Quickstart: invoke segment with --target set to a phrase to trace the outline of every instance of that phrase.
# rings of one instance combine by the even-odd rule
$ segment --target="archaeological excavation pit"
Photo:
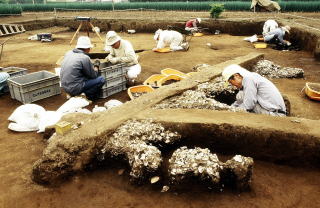
[[[292,197],[303,201],[302,206],[313,200],[312,195],[317,193],[318,159],[317,151],[319,138],[319,116],[318,103],[310,101],[299,93],[307,81],[319,82],[318,70],[319,64],[313,60],[316,41],[318,37],[314,30],[303,27],[283,18],[282,24],[290,23],[293,29],[292,37],[297,37],[301,42],[302,51],[288,51],[284,52],[271,49],[254,49],[250,43],[243,41],[243,38],[259,32],[265,18],[253,18],[256,20],[226,20],[222,19],[218,21],[204,20],[204,27],[210,27],[211,31],[220,30],[222,34],[191,38],[189,52],[158,54],[147,51],[154,47],[153,33],[158,27],[165,28],[172,20],[105,20],[99,18],[92,23],[101,28],[103,38],[106,30],[115,29],[123,38],[131,41],[138,52],[143,70],[137,84],[141,84],[146,79],[153,74],[159,74],[161,69],[169,67],[187,73],[193,71],[193,67],[199,64],[208,64],[212,70],[205,70],[188,81],[183,81],[171,84],[131,101],[125,90],[109,99],[117,99],[127,103],[101,115],[70,115],[63,119],[70,122],[85,121],[82,126],[63,137],[55,135],[50,139],[50,143],[41,139],[42,135],[4,133],[8,138],[5,145],[13,145],[20,149],[9,154],[19,154],[16,158],[21,158],[19,164],[14,161],[2,163],[9,173],[2,179],[10,189],[9,194],[18,196],[17,189],[31,183],[33,187],[28,186],[28,194],[20,193],[34,201],[44,206],[50,200],[66,200],[69,206],[88,205],[89,201],[100,199],[100,203],[111,203],[118,195],[122,197],[116,203],[125,208],[129,202],[144,203],[151,206],[145,199],[152,198],[152,202],[158,200],[164,201],[168,207],[184,203],[186,207],[220,207],[211,201],[236,206],[242,204],[252,208],[253,204],[258,207],[283,206],[283,198],[293,202]],[[233,101],[234,93],[210,94],[206,87],[221,71],[228,64],[237,63],[251,70],[257,61],[257,54],[243,59],[236,57],[245,56],[252,52],[264,53],[264,58],[282,67],[301,68],[305,70],[304,78],[270,78],[290,101],[292,116],[285,118],[277,118],[223,110],[219,111],[208,108],[158,108],[167,101],[184,93],[194,93],[201,85],[206,99],[214,99],[228,105]],[[71,19],[67,20],[59,19],[55,20],[37,20],[26,24],[27,32],[16,37],[16,41],[10,42],[25,50],[22,56],[10,44],[6,45],[2,58],[4,65],[27,68],[31,71],[44,70],[53,70],[55,63],[65,52],[73,47],[68,44],[78,25]],[[151,119],[168,130],[181,134],[181,139],[169,146],[155,146],[161,153],[162,162],[159,170],[150,173],[146,172],[143,179],[136,179],[131,175],[132,167],[138,167],[136,162],[130,163],[127,157],[114,157],[101,153],[106,143],[120,126],[134,119],[141,121]],[[171,178],[169,173],[176,169],[174,164],[181,160],[189,160],[188,156],[196,152],[212,159],[214,153],[223,164],[235,157],[235,161],[241,161],[240,155],[253,159],[252,174],[249,192],[237,192],[245,187],[237,185],[235,175],[223,178],[221,173],[221,184],[212,184],[214,178],[202,173],[211,173],[211,169],[203,169],[204,165],[195,167],[199,173],[194,177],[194,169],[187,169],[189,177],[176,183]],[[26,42],[27,37],[36,33],[52,31],[54,39],[52,43]],[[55,111],[66,100],[63,94],[36,103]],[[2,112],[8,114],[21,104],[4,97],[3,101],[8,107],[0,106]],[[102,53],[103,44],[93,32],[90,36],[96,45],[93,53]],[[36,182],[53,184],[63,181],[58,188],[40,186],[30,180],[30,174]],[[194,187],[207,190],[217,190],[218,194],[201,192],[196,196]],[[16,169],[22,174],[23,181],[12,177]],[[182,26],[185,18],[174,19],[175,26]],[[206,43],[212,43],[219,50],[211,50]],[[190,193],[189,197],[175,193],[177,189],[184,193]],[[136,34],[127,34],[126,29],[136,29]],[[70,25],[70,29],[58,31],[59,27]],[[103,99],[96,103],[101,107],[108,99]],[[143,186],[128,185],[131,180],[135,183]],[[39,50],[30,50],[30,44]],[[260,202],[269,200],[269,205]],[[151,180],[156,181],[150,188]],[[5,181],[18,181],[13,184]],[[167,190],[168,194],[158,193]],[[40,188],[42,197],[38,198]],[[251,197],[258,201],[252,203]],[[209,205],[200,205],[201,201]],[[47,52],[51,56],[43,56]],[[190,62],[190,57],[196,58]],[[20,165],[27,161],[25,166]]]

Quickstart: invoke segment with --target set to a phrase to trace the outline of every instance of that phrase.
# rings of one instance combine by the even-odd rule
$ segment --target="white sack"
[[[107,109],[104,107],[100,107],[97,105],[95,105],[95,106],[92,110],[93,113],[98,112],[106,111]]]
[[[89,105],[89,101],[84,98],[80,97],[72,97],[61,106],[60,107],[60,108],[56,111],[64,114],[65,113],[69,113],[76,112],[78,108],[79,109]]]
[[[108,109],[112,109],[110,108],[116,107],[123,104],[122,102],[118,100],[113,99],[111,100],[110,100],[104,103],[104,106]]]
[[[61,118],[62,117],[62,113],[54,111],[47,111],[43,113],[42,113],[40,118],[39,127],[39,131],[38,129],[37,133],[45,132],[46,127],[55,125]]]
[[[11,121],[15,122],[17,124],[11,123],[9,124],[8,128],[15,131],[33,131],[38,130],[38,126],[40,121],[40,115],[45,112],[44,108],[38,105],[34,104],[24,104],[26,105],[22,105],[15,109],[15,111],[9,116],[8,120]]]

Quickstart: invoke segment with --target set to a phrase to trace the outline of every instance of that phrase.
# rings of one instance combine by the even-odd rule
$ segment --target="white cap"
[[[248,71],[247,70],[238,65],[234,64],[230,65],[225,68],[224,69],[222,73],[222,78],[223,76],[224,81],[228,82],[228,81],[232,75],[236,74],[237,73],[241,74],[241,76],[244,71]]]
[[[282,29],[289,34],[290,34],[291,27],[287,25],[285,26],[283,26]]]
[[[84,49],[93,48],[93,44],[92,46],[91,41],[89,37],[85,36],[80,36],[78,39],[77,44],[75,48],[79,48]]]
[[[115,31],[109,31],[106,35],[106,45],[111,46],[117,42],[117,41],[121,40],[120,35],[119,37]]]
[[[196,19],[200,24],[201,22],[201,18],[196,18]]]
[[[160,34],[163,30],[162,29],[158,29],[155,33],[154,38],[154,40],[157,40]]]

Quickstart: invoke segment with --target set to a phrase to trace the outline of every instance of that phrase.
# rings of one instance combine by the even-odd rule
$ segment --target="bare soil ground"
[[[34,132],[28,133],[18,133],[7,130],[8,123],[7,118],[21,103],[11,99],[9,95],[0,96],[0,207],[142,207],[259,207],[318,207],[320,202],[319,196],[320,192],[319,169],[292,167],[273,164],[255,160],[254,179],[251,191],[238,193],[228,189],[218,193],[191,186],[189,190],[160,193],[161,187],[141,186],[130,184],[127,170],[121,177],[117,173],[120,166],[107,167],[75,176],[69,181],[57,187],[45,187],[34,183],[30,178],[32,165],[41,155],[46,143],[42,135]],[[135,34],[131,35],[122,33],[122,37],[131,41],[136,50],[143,49],[147,50],[139,54],[143,72],[137,82],[141,83],[152,74],[159,73],[161,69],[169,67],[189,73],[194,65],[204,63],[213,65],[235,57],[258,51],[265,54],[265,58],[282,66],[299,67],[305,69],[305,79],[276,79],[272,80],[283,94],[287,95],[291,102],[293,115],[298,117],[319,120],[320,116],[319,102],[311,101],[305,97],[301,91],[306,81],[315,82],[320,82],[319,62],[315,60],[310,52],[300,51],[279,51],[271,49],[255,49],[250,43],[243,41],[244,37],[225,34],[199,37],[191,39],[189,52],[174,52],[162,54],[150,51],[155,45],[152,34]],[[71,47],[69,43],[73,34],[65,28],[56,27],[35,31],[29,31],[23,34],[16,35],[5,44],[0,63],[1,67],[14,66],[27,68],[31,72],[46,70],[54,72],[55,62],[67,51],[73,48],[76,40]],[[36,102],[47,110],[55,110],[66,101],[66,96],[62,94]],[[27,40],[27,37],[42,32],[52,32],[54,36],[54,41],[46,43]],[[110,99],[118,99],[124,102],[130,99],[125,91],[109,98],[100,100],[93,104],[101,105]],[[224,13],[223,18],[255,18],[253,13]],[[189,13],[185,14],[168,12],[166,17],[188,18],[185,15],[207,17],[206,13]],[[25,20],[29,18],[38,18],[44,14],[35,15],[0,19],[6,22],[16,22]],[[95,35],[91,33],[95,47],[92,52],[102,52],[103,44]],[[313,27],[317,27],[320,21],[298,18],[303,24],[307,23]],[[205,44],[209,42],[217,46],[218,50],[209,49]],[[305,17],[319,19],[320,14],[305,14]],[[258,18],[270,18],[270,14],[263,13]],[[0,43],[7,38],[2,36]],[[272,16],[285,14],[271,14]],[[161,18],[153,13],[154,17]]]

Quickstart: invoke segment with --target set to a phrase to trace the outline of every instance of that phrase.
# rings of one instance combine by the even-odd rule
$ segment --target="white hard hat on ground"
[[[78,39],[77,43],[76,48],[86,49],[91,48],[93,48],[93,44],[92,46],[91,41],[89,37],[85,36],[80,36]]]
[[[154,38],[154,40],[157,40],[160,34],[163,30],[162,29],[158,29],[155,33]]]
[[[114,44],[120,40],[121,40],[120,35],[119,37],[115,31],[109,31],[106,35],[106,45],[112,46]]]
[[[236,74],[237,73],[241,74],[245,71],[247,71],[247,70],[238,65],[234,64],[233,64],[231,65],[230,65],[225,68],[224,69],[222,73],[222,78],[223,76],[224,81],[228,82],[228,81],[232,75]]]
[[[196,18],[199,23],[201,23],[201,18]]]

